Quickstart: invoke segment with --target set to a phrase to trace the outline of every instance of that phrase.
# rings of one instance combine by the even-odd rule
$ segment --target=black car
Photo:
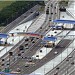
[[[24,46],[20,46],[19,49],[20,50],[24,50]]]

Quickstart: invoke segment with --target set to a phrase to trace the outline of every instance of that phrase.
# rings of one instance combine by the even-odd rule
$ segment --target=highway
[[[75,60],[75,55],[74,55],[75,51],[72,52],[68,57],[69,59],[67,60],[67,57],[66,60],[62,61],[60,64],[58,64],[53,70],[50,71],[49,73],[46,74],[46,75],[75,75],[75,65],[74,64],[75,62],[74,60]],[[71,36],[70,36],[70,39],[74,39],[73,37],[71,38]],[[74,48],[75,48],[75,46],[73,46],[73,48],[75,50]],[[62,64],[61,66],[60,64]],[[63,61],[63,64],[62,64]],[[74,45],[74,43],[73,44]]]
[[[69,75],[71,74],[69,73],[72,73],[74,71],[75,65],[74,66],[75,60],[74,62],[75,58],[75,48],[72,49],[74,50],[70,53],[71,54],[67,56],[67,58],[58,65],[57,64],[56,68],[53,69],[55,70],[51,72],[51,75],[54,75],[58,70],[58,74],[61,75],[66,75],[64,74]],[[58,68],[59,67],[59,69],[55,69]]]
[[[45,29],[45,24],[47,25],[48,24],[48,19],[47,22],[41,27],[44,27],[44,29]],[[25,56],[29,56],[30,54],[26,52]],[[34,51],[36,50],[33,47]],[[31,51],[29,50],[30,52],[33,51],[32,49]],[[32,55],[34,52],[32,52]],[[45,30],[43,32],[45,32]],[[16,66],[15,67],[16,68]],[[22,67],[24,67],[22,66]],[[49,18],[48,18],[49,19]],[[49,28],[49,27],[48,27]],[[41,31],[42,32],[42,31]],[[36,46],[35,46],[36,47]],[[27,55],[26,54],[27,54]],[[23,72],[22,73],[23,73]]]
[[[39,6],[36,5],[35,7],[34,7],[27,12],[22,15],[24,14],[11,23],[13,22],[6,26],[6,28],[4,30],[2,30],[2,32],[9,32],[11,29],[15,28],[17,26],[23,22],[27,20],[23,20],[23,19],[26,19],[24,16],[25,15],[27,16],[27,14],[28,14],[28,17],[30,16],[29,14],[32,14],[30,12],[34,11],[35,8],[37,10],[36,8],[38,8]],[[21,40],[21,42],[18,43],[17,45],[14,46],[11,50],[13,52],[13,50],[15,49],[15,46],[17,48],[17,46],[19,47],[24,40],[25,39]],[[0,62],[2,62],[1,59],[6,59],[7,57],[9,57],[7,54],[9,54],[9,52],[7,53],[2,58],[0,58]],[[26,14],[26,13],[28,13]],[[18,23],[16,24],[16,23]],[[15,25],[13,26],[13,25]],[[28,12],[29,12],[29,13]],[[23,21],[22,21],[23,20]],[[15,27],[14,27],[15,26]],[[5,48],[6,48],[6,47]]]
[[[63,51],[65,47],[71,42],[71,40],[62,40],[63,43],[67,43],[65,44],[66,46],[64,46],[64,48],[62,48],[62,49],[60,48],[58,49],[55,48],[51,50],[51,52],[47,54],[45,57],[43,58],[42,59],[35,63],[35,66],[32,65],[28,67],[28,70],[26,66],[26,69],[25,69],[25,66],[24,69],[25,71],[24,71],[24,74],[28,74],[39,68],[40,67],[43,65],[46,64],[46,63],[61,53],[61,50]],[[54,52],[57,51],[58,52],[58,54],[54,55]],[[59,46],[61,43],[59,43]],[[61,49],[61,50],[60,49]],[[23,67],[22,68],[23,68]]]
[[[63,60],[65,61],[63,61],[59,64],[50,72],[45,75],[50,75],[48,74],[53,75],[57,73],[59,74],[57,75],[66,75],[64,74],[68,75],[69,71],[70,73],[75,67],[73,63],[75,56],[74,52],[75,54],[74,49],[73,51],[68,57]],[[67,72],[68,70],[68,73]]]
[[[23,38],[18,44],[14,46],[15,47],[10,50],[10,51],[14,52],[13,51],[15,48],[17,50],[19,46],[23,43],[23,40],[25,42]],[[6,59],[10,56],[8,55],[7,54],[8,54],[7,52],[5,56],[0,59]],[[16,53],[16,52],[15,51],[15,53]]]
[[[13,21],[5,27],[5,28],[1,30],[2,33],[6,33],[10,31],[10,30],[14,28],[20,24],[26,22],[28,17],[29,16],[33,13],[30,12],[34,12],[38,10],[38,8],[41,8],[39,7],[41,6],[37,5],[35,6],[29,10],[27,12],[23,14],[15,20]]]
[[[22,65],[23,71],[25,69],[26,73],[29,73],[29,71],[27,72],[25,68],[24,66],[24,69]],[[30,68],[29,66],[28,70]],[[25,72],[21,72],[24,73],[25,73]],[[69,43],[69,42],[68,41],[68,43]],[[28,54],[28,56],[29,56],[29,55]],[[39,67],[39,66],[38,65],[38,67]],[[31,71],[31,70],[30,69],[30,71]]]
[[[44,27],[44,30],[42,33],[42,30],[41,31],[42,34],[43,32],[44,34],[47,29],[48,28],[50,27],[48,26],[45,26],[45,24],[47,25],[49,20],[49,17],[47,21],[43,26],[41,27]],[[28,55],[30,54],[26,52],[26,54],[28,54],[27,56],[30,56]],[[52,21],[53,19],[53,17],[55,16],[52,16]],[[53,10],[52,11],[55,11],[51,8],[49,8]],[[51,10],[50,9],[50,13],[51,15]],[[32,55],[34,53],[33,51]],[[49,7],[51,7],[50,5]],[[52,13],[54,14],[54,12]],[[36,47],[36,46],[35,45],[35,47]],[[33,47],[33,49],[34,49],[34,48]],[[37,47],[37,49],[38,49],[38,48]],[[15,67],[16,67],[16,66],[15,65]],[[29,73],[30,73],[30,72],[29,71]],[[46,28],[46,30],[45,29]]]
[[[34,55],[38,49],[42,48],[38,46],[41,42],[41,39],[39,39],[35,38],[35,42],[36,41],[34,44],[30,41],[27,42],[29,45],[28,47],[30,48],[23,53],[17,49],[20,47],[18,46],[23,45],[24,46],[26,42],[27,41],[23,41],[26,39],[24,37],[18,44],[14,46],[15,47],[11,49],[11,50],[15,56],[16,56],[17,53],[21,53],[21,56],[16,57],[18,58],[17,60],[13,59],[15,58],[11,56],[12,57],[9,57],[9,55],[5,54],[8,56],[4,57],[3,58],[5,59],[10,58],[10,63],[11,63],[9,66],[9,68],[13,71],[17,69],[18,68],[22,69],[21,70],[21,74],[29,74],[33,72],[37,69],[39,68],[51,60],[57,56],[67,48],[74,40],[68,39],[63,39],[72,31],[69,31],[57,45],[57,46],[52,49],[51,52],[48,53],[44,58],[36,60],[32,60],[31,64],[32,62],[33,64],[32,65],[28,65],[28,67],[24,66],[27,64],[24,64],[30,61],[26,59],[26,57],[30,57]],[[56,7],[57,9],[56,5],[56,1],[54,0],[52,1],[50,1],[47,6],[46,8],[46,10],[48,6],[50,15],[46,15],[46,17],[45,21],[42,25],[38,26],[40,27],[38,28],[34,31],[35,27],[33,30],[34,32],[39,33],[46,35],[47,32],[51,30],[49,26],[53,24],[53,23],[49,21],[50,17],[52,21],[54,19],[58,17],[54,15],[56,15],[56,10],[57,12]],[[72,62],[71,61],[73,61],[75,57],[74,57],[69,61],[68,62],[64,61],[63,60],[63,64],[61,63],[62,64],[58,66],[60,67],[59,70],[55,70],[57,69],[55,68],[45,75],[55,75],[58,71],[59,75],[65,75],[65,73],[67,72],[67,68],[71,73],[67,75],[71,75],[70,74],[72,75],[72,71],[75,67],[73,65],[73,68],[71,64]],[[58,45],[59,47],[59,45],[63,48],[57,48]],[[57,53],[58,51],[58,53],[54,55],[55,50]],[[51,4],[53,4],[53,8],[52,9]],[[32,30],[30,27],[30,32]],[[8,61],[9,61],[8,59],[5,63]],[[39,28],[42,27],[41,29]]]

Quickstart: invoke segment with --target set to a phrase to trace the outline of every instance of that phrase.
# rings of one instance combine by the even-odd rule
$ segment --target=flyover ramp
[[[13,29],[17,26],[30,20],[27,19],[29,18],[30,19],[32,15],[33,17],[33,15],[38,9],[39,8],[41,7],[38,5],[35,6],[26,12],[16,19],[10,23],[4,28],[0,31],[3,33],[9,32],[12,28]],[[32,12],[34,13],[31,13]]]
[[[46,18],[46,14],[41,14],[35,22],[28,28],[27,32],[35,32],[36,31],[43,25]]]

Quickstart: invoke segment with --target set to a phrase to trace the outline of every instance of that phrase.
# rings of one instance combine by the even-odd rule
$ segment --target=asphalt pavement
[[[58,55],[63,51],[64,51],[67,46],[68,46],[71,41],[72,40],[67,39],[65,40],[63,40],[56,45],[61,46],[59,48],[53,48],[45,57],[35,63],[35,66],[32,66],[34,65],[24,68],[26,67],[24,67],[22,72],[20,73],[29,74],[37,69],[48,62],[49,61],[51,60]],[[54,54],[55,51],[59,52],[56,54]],[[60,48],[61,47],[62,45],[62,48]]]

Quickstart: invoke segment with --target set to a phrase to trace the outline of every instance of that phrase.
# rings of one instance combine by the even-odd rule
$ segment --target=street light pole
[[[15,29],[19,32],[20,32],[20,29]],[[20,41],[20,35],[19,37],[19,43]]]

